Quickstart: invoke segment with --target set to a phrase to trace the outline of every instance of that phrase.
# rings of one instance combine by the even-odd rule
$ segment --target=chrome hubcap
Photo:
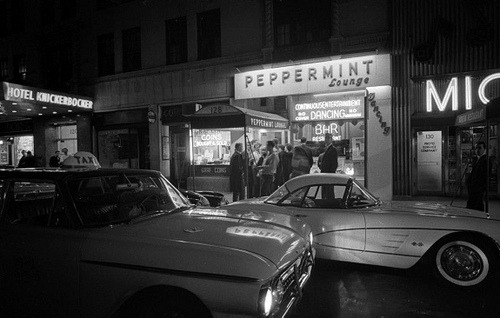
[[[483,263],[480,255],[474,250],[466,246],[460,245],[455,245],[445,249],[441,256],[441,264],[444,271],[453,278],[462,281],[467,281],[475,279],[483,272]]]

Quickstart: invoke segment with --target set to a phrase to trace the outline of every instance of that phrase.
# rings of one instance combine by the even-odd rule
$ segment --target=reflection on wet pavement
[[[455,318],[464,317],[500,317],[500,304],[497,296],[500,290],[500,280],[494,283],[493,287],[473,290],[464,290],[453,287],[444,286],[420,268],[406,271],[328,261],[318,260],[312,276],[307,286],[301,301],[291,316],[295,318],[302,317],[336,317],[347,318],[356,317],[365,318],[378,317],[382,318],[419,317]]]

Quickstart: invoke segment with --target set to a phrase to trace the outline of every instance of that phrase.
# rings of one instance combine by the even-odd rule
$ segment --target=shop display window
[[[193,129],[192,135],[193,149],[193,161],[195,165],[229,165],[231,156],[234,151],[234,145],[239,142],[243,143],[243,128],[231,128],[229,129]]]
[[[311,172],[320,172],[319,168],[317,164],[319,155],[324,152],[326,148],[325,141],[325,134],[332,133],[333,143],[338,152],[338,166],[337,173],[342,173],[355,176],[359,180],[364,180],[365,172],[365,125],[364,120],[341,120],[334,121],[294,123],[292,129],[294,133],[294,145],[299,144],[302,137],[306,138],[306,145],[313,150],[314,164]]]

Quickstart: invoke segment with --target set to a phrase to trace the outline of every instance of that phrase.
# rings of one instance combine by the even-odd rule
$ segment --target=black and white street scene
[[[437,318],[500,317],[500,6],[497,0],[73,0],[0,0],[0,317],[163,318],[303,318]]]

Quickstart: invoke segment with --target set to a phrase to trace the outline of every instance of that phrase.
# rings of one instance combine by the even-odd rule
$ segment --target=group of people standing
[[[265,147],[261,149],[261,144],[256,141],[252,142],[248,150],[248,167],[245,167],[245,156],[242,143],[235,143],[235,151],[231,157],[230,164],[230,190],[233,194],[233,202],[240,200],[245,198],[245,186],[248,177],[248,189],[247,193],[249,198],[269,195],[276,189],[290,179],[297,176],[310,173],[311,168],[313,164],[313,150],[306,145],[306,138],[301,138],[300,145],[294,147],[290,144],[283,145],[279,145],[277,139],[267,141]],[[326,148],[317,161],[321,172],[336,172],[338,165],[338,154],[336,149],[332,142],[332,134],[325,134],[325,140]]]
[[[31,151],[21,150],[21,156],[18,163],[18,168],[42,167],[41,159],[34,156]],[[63,148],[61,151],[57,150],[54,155],[50,157],[49,162],[49,167],[60,167],[63,161],[69,156],[67,148]]]
[[[60,167],[65,159],[69,156],[67,148],[63,148],[61,151],[57,150],[55,151],[54,155],[50,157],[49,162],[49,166],[52,167]],[[62,154],[61,152],[62,150]]]

